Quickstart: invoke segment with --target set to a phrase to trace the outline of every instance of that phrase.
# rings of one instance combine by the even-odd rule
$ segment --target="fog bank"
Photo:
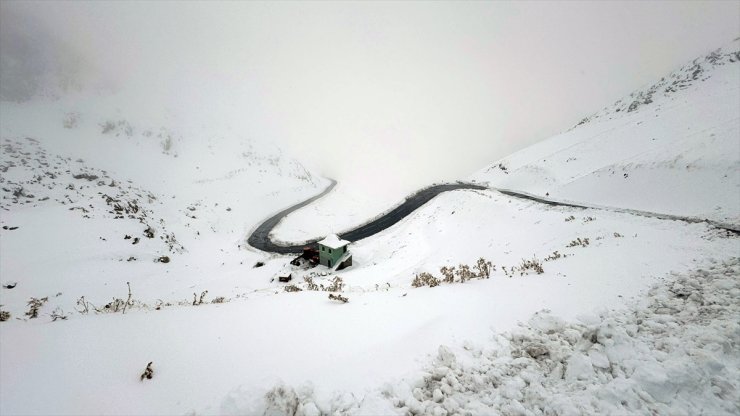
[[[18,93],[19,81],[7,74],[26,74],[33,79],[50,59],[63,60],[54,69],[70,75],[65,88],[127,90],[130,97],[153,112],[173,107],[196,116],[207,113],[236,126],[239,134],[258,135],[278,142],[314,165],[326,176],[356,183],[375,193],[400,193],[435,181],[461,179],[487,163],[572,126],[580,119],[645,84],[654,81],[686,61],[732,40],[740,34],[740,9],[737,2],[500,2],[444,3],[319,2],[315,3],[101,2],[1,2],[4,95]]]

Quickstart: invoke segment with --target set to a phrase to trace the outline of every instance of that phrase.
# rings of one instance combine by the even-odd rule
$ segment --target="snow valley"
[[[297,245],[331,236],[302,256],[261,251],[247,244],[251,234],[267,219],[326,190],[333,183],[288,150],[218,117],[228,109],[152,113],[135,106],[121,107],[123,93],[69,92],[1,103],[0,210],[0,318],[0,414],[371,414],[522,414],[736,414],[740,412],[740,239],[740,41],[734,40],[585,119],[572,129],[481,168],[457,186],[405,211],[402,200],[376,200],[341,182],[327,194],[282,216],[268,236],[275,244]],[[351,241],[332,237],[376,220],[385,222],[391,212],[397,221],[379,226],[373,235]]]

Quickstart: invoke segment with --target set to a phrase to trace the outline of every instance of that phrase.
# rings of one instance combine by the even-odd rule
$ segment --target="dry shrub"
[[[464,282],[471,280],[474,276],[475,278],[475,274],[471,271],[469,266],[465,264],[460,264],[457,269],[456,273],[459,279],[460,284],[461,283],[466,283]]]
[[[206,290],[202,292],[199,298],[197,297],[196,293],[193,293],[193,301],[192,305],[195,306],[197,306],[203,304],[205,296],[207,295],[208,291],[209,290]]]
[[[541,262],[535,256],[530,260],[522,259],[521,263],[517,266],[513,266],[508,269],[503,265],[502,270],[507,277],[513,277],[517,272],[521,276],[527,274],[531,271],[537,274],[543,274],[544,270]]]
[[[443,277],[442,280],[444,283],[454,283],[455,279],[455,267],[449,267],[445,266],[440,269],[440,273],[441,273]]]
[[[557,250],[544,259],[546,261],[551,261],[559,259],[564,256],[562,256]]]
[[[476,276],[480,279],[484,278],[486,279],[490,278],[491,271],[495,271],[495,265],[492,264],[492,262],[488,261],[482,257],[478,259],[476,264],[473,268],[477,271]]]
[[[531,260],[522,259],[522,262],[519,267],[520,275],[524,274],[531,270],[538,274],[543,274],[544,270],[540,261],[534,256]]]
[[[48,296],[40,299],[32,297],[27,303],[29,310],[25,314],[30,319],[34,319],[38,317],[38,313],[40,308],[48,301]]]
[[[306,284],[306,289],[310,291],[317,291],[319,290],[319,286],[314,282],[312,277],[310,276],[304,276],[304,280]]]
[[[590,244],[589,238],[580,239],[582,238],[578,237],[576,240],[572,240],[567,246],[568,248],[573,247],[579,246],[586,247]]]
[[[60,319],[65,321],[68,317],[68,315],[64,313],[62,309],[58,306],[52,313],[51,315],[52,321],[56,321]]]
[[[335,292],[339,292],[343,290],[344,284],[342,278],[338,276],[335,276],[331,281],[332,284],[325,289],[325,291]]]
[[[440,280],[429,273],[423,272],[424,273],[417,274],[412,282],[412,287],[416,288],[425,286],[434,287],[438,286],[440,284]]]
[[[338,301],[344,303],[348,303],[349,299],[339,294],[336,294],[330,293],[328,297],[329,297],[329,299]]]

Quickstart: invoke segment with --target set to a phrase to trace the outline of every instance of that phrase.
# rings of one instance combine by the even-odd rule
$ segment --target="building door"
[[[331,269],[332,265],[331,260],[327,260],[328,264],[328,268],[329,266]]]

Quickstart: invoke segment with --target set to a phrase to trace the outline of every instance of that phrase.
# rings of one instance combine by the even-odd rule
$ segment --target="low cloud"
[[[585,116],[693,58],[740,35],[740,11],[735,3],[606,2],[510,3],[496,2],[318,3],[102,2],[2,2],[3,98],[23,98],[22,84],[12,77],[20,72],[36,76],[54,60],[68,77],[69,87],[107,87],[132,90],[152,107],[176,106],[193,113],[215,111],[255,135],[274,140],[310,161],[328,176],[358,184],[373,192],[403,192],[430,182],[463,178],[488,163],[567,128]]]

